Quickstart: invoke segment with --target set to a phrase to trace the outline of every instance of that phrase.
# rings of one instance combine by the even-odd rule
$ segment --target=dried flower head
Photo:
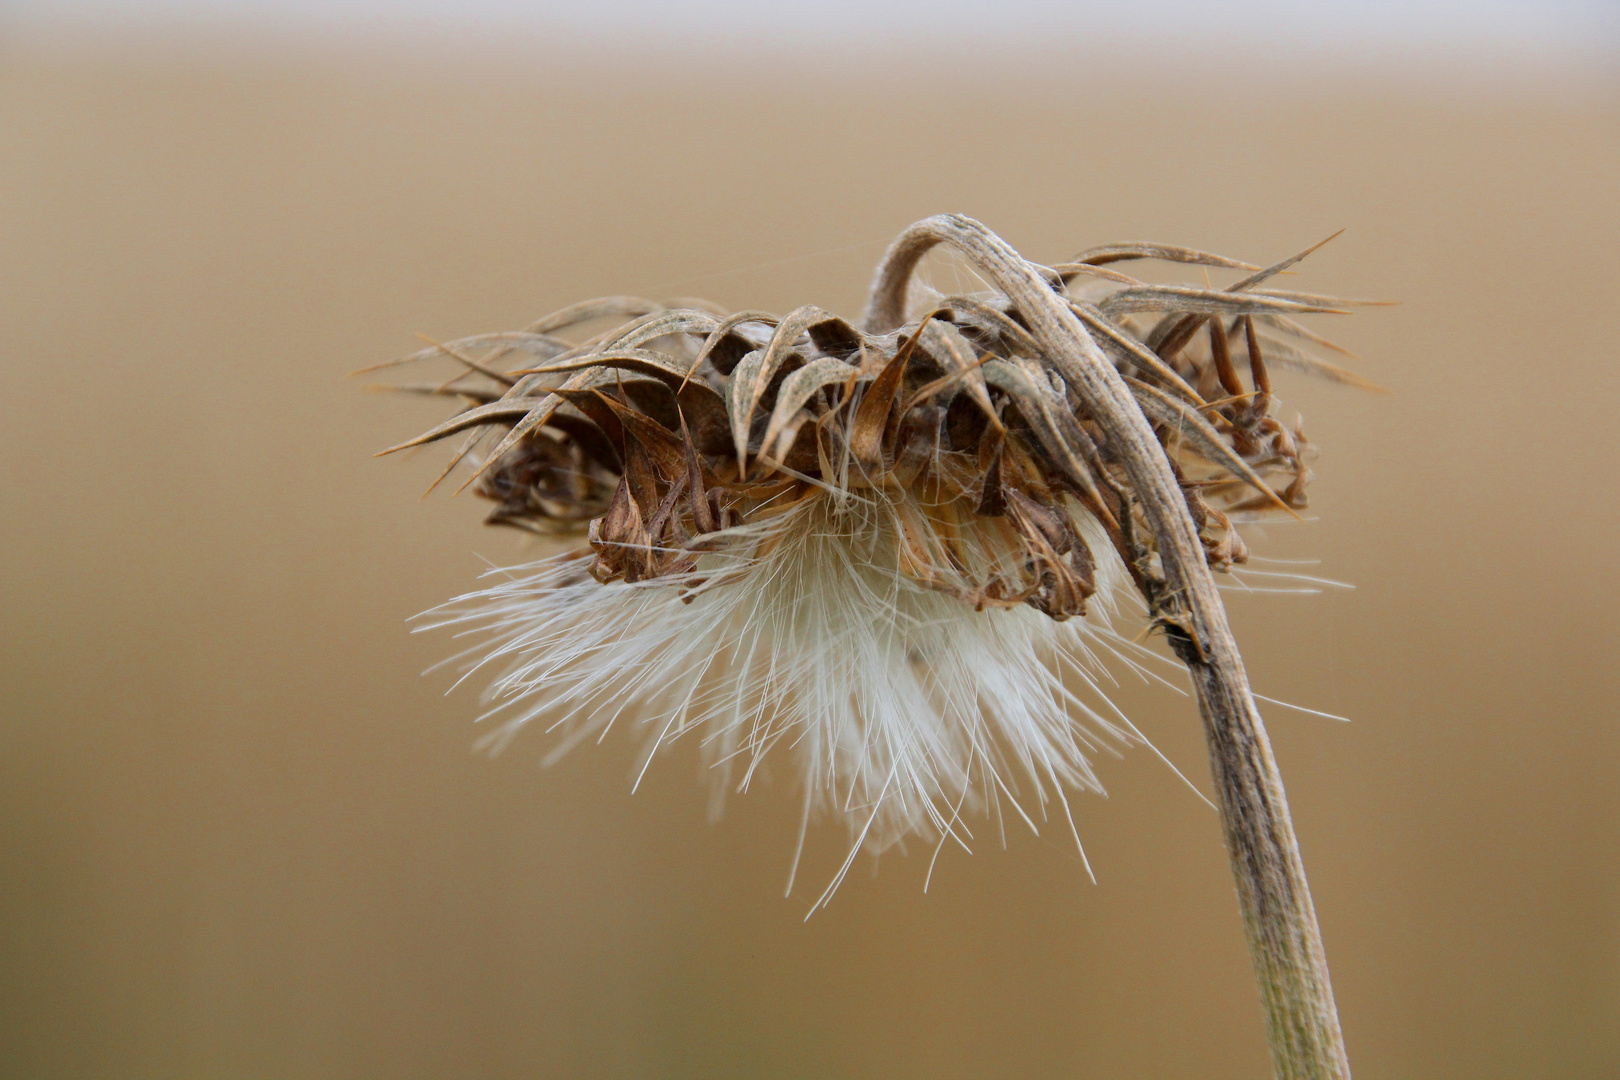
[[[555,754],[624,720],[650,726],[647,759],[665,742],[699,728],[722,787],[746,786],[765,753],[778,746],[797,757],[806,808],[846,813],[860,846],[879,848],[909,834],[964,840],[966,812],[1011,812],[1031,823],[1067,811],[1066,790],[1098,788],[1087,756],[1102,746],[1141,738],[1099,693],[1077,696],[1067,675],[1096,689],[1097,653],[1128,650],[1108,621],[1131,585],[1176,641],[1192,641],[1121,445],[1064,362],[1032,332],[1031,313],[1004,291],[930,296],[907,318],[917,247],[901,241],[883,264],[862,326],[808,305],[783,315],[616,297],[576,304],[517,332],[479,335],[404,358],[452,357],[462,368],[454,378],[414,389],[462,399],[461,413],[394,450],[468,432],[454,461],[481,453],[474,489],[497,505],[487,521],[547,533],[585,530],[588,547],[507,572],[499,584],[440,608],[431,624],[487,633],[469,662],[498,667],[490,694],[503,721],[496,742],[533,721],[564,733]],[[1307,441],[1274,418],[1269,369],[1284,366],[1356,382],[1306,349],[1325,343],[1291,317],[1340,309],[1335,300],[1266,286],[1306,253],[1266,268],[1173,245],[1134,243],[1095,248],[1035,273],[1122,378],[1174,474],[1209,567],[1222,571],[1248,558],[1233,521],[1305,506]],[[1116,269],[1135,260],[1159,260],[1246,274],[1225,289],[1148,284]],[[581,342],[560,335],[606,319],[608,327]]]
[[[1190,249],[1138,242],[1091,249],[1055,267],[1031,263],[975,220],[948,214],[912,225],[883,257],[859,328],[813,306],[781,316],[618,297],[578,304],[518,332],[469,338],[404,359],[450,356],[463,367],[450,381],[416,388],[464,400],[461,413],[395,450],[468,432],[451,468],[493,436],[472,480],[498,506],[488,520],[545,532],[586,529],[587,548],[505,573],[500,585],[449,603],[433,623],[485,634],[468,667],[497,666],[491,714],[506,714],[497,742],[533,720],[565,732],[557,753],[626,719],[650,726],[647,760],[668,740],[698,729],[720,777],[743,786],[775,746],[797,757],[806,805],[843,813],[857,839],[822,904],[860,851],[915,833],[966,843],[965,813],[1012,811],[1029,823],[1067,806],[1067,789],[1097,787],[1087,755],[1104,744],[1140,738],[1125,718],[1071,692],[1066,675],[1095,688],[1095,650],[1120,651],[1107,619],[1129,582],[1187,670],[1200,707],[1231,861],[1279,1078],[1350,1077],[1317,923],[1276,763],[1211,575],[1247,560],[1235,521],[1304,506],[1306,440],[1274,419],[1269,367],[1294,367],[1350,383],[1360,380],[1309,353],[1325,343],[1292,316],[1342,310],[1343,301],[1265,286],[1314,248],[1265,269]],[[911,311],[912,276],[923,254],[941,242],[955,248],[990,287],[975,295],[932,295]],[[1145,258],[1245,273],[1225,288],[1148,284],[1115,268]],[[559,334],[604,318],[614,325],[580,343]]]

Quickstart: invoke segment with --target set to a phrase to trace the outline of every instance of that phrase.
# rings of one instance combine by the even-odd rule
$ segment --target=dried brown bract
[[[487,520],[549,534],[589,526],[593,577],[602,582],[691,575],[699,553],[725,543],[735,526],[802,500],[875,490],[903,504],[900,565],[908,578],[982,608],[1027,604],[1058,620],[1082,613],[1093,591],[1094,558],[1073,518],[1075,505],[1094,515],[1146,596],[1163,592],[1153,538],[1113,440],[1004,294],[934,297],[927,311],[897,327],[898,311],[872,311],[862,328],[810,305],[781,316],[612,297],[576,304],[517,332],[474,337],[425,350],[405,359],[457,358],[464,370],[445,383],[415,389],[463,399],[465,410],[395,450],[466,432],[495,435],[475,479],[475,491],[498,504]],[[1232,519],[1305,507],[1309,443],[1274,417],[1270,367],[1300,368],[1343,381],[1360,381],[1307,351],[1318,339],[1292,320],[1296,314],[1344,311],[1340,300],[1264,287],[1309,251],[1263,269],[1218,255],[1163,244],[1131,243],[1092,249],[1041,271],[1051,291],[1078,317],[1121,374],[1172,465],[1211,566],[1221,570],[1248,557]],[[1147,284],[1118,271],[1135,259],[1250,272],[1225,289]],[[605,320],[612,325],[577,344],[558,335]],[[985,533],[987,544],[964,544],[968,531]]]

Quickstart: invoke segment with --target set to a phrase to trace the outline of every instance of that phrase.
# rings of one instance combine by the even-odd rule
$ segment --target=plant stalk
[[[880,334],[902,325],[910,276],[924,253],[941,242],[953,246],[1010,299],[1053,364],[1084,401],[1119,452],[1133,491],[1155,536],[1165,583],[1164,595],[1146,597],[1156,619],[1190,673],[1204,723],[1232,869],[1267,1022],[1271,1053],[1277,1080],[1349,1080],[1350,1073],[1318,925],[1288,807],[1282,780],[1193,520],[1166,455],[1127,386],[1067,304],[1032,265],[981,223],[961,215],[940,215],[915,224],[894,241],[878,269],[865,316],[866,330]]]

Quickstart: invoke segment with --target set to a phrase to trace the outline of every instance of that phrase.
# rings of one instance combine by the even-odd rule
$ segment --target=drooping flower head
[[[462,366],[455,378],[415,389],[462,399],[462,412],[397,449],[466,433],[452,462],[475,461],[474,490],[497,504],[487,521],[547,533],[584,533],[576,551],[498,573],[499,583],[440,608],[429,623],[478,633],[468,666],[489,670],[497,743],[530,724],[556,733],[554,755],[619,725],[645,729],[647,762],[664,743],[689,733],[702,741],[721,789],[745,787],[767,754],[794,761],[806,808],[845,815],[860,847],[880,848],[909,834],[966,842],[974,814],[1069,823],[1067,792],[1098,788],[1089,757],[1100,748],[1141,738],[1096,689],[1101,655],[1127,647],[1109,626],[1120,598],[1137,594],[1173,640],[1190,641],[1122,442],[1092,406],[1071,364],[1042,344],[1027,306],[1001,291],[949,296],[911,287],[919,245],[902,240],[885,260],[860,326],[812,306],[781,315],[616,297],[576,304],[519,331],[467,338],[405,359],[451,358]],[[1292,316],[1339,309],[1329,298],[1268,287],[1298,256],[1265,268],[1186,248],[1133,242],[1090,249],[1063,264],[1031,268],[1125,385],[1173,472],[1209,567],[1224,571],[1248,558],[1233,521],[1305,506],[1307,441],[1274,418],[1270,371],[1281,366],[1358,382],[1307,350],[1324,343]],[[1119,271],[1136,260],[1156,260],[1246,274],[1225,288],[1149,284]]]

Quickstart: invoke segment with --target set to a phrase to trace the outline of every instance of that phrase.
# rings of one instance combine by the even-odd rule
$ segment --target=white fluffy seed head
[[[472,669],[493,667],[490,746],[500,747],[524,727],[539,726],[555,735],[551,758],[618,725],[645,731],[643,774],[660,747],[683,735],[700,739],[718,791],[745,790],[764,757],[791,758],[808,811],[831,811],[848,821],[856,849],[880,850],[909,835],[966,842],[971,816],[1008,813],[1035,828],[1055,819],[1072,830],[1065,790],[1100,788],[1087,755],[1137,738],[1122,717],[1105,717],[1093,648],[1110,648],[1108,620],[1127,577],[1094,519],[1078,506],[1070,509],[1098,559],[1096,592],[1086,616],[1058,622],[1024,604],[976,610],[948,592],[925,587],[901,572],[901,516],[911,495],[872,489],[860,494],[817,494],[733,533],[724,549],[703,555],[697,570],[681,579],[599,583],[586,573],[587,560],[576,553],[494,573],[506,580],[429,613],[427,627],[452,626],[482,638],[464,657]],[[988,526],[960,545],[982,567],[1004,556]]]

